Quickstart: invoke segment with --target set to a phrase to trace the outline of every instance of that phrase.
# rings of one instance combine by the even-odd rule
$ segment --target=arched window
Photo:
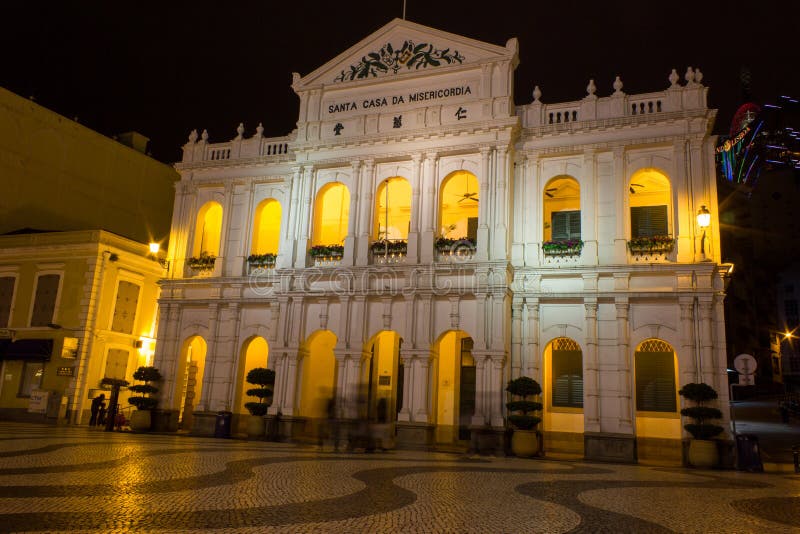
[[[198,213],[194,238],[193,251],[193,256],[199,256],[204,253],[210,256],[219,256],[223,212],[222,207],[218,202],[211,201],[203,205]]]
[[[443,181],[440,198],[440,231],[442,237],[454,239],[468,238],[476,242],[477,237],[479,192],[479,183],[475,175],[467,171],[460,170],[452,173]]]
[[[348,230],[350,199],[349,191],[345,185],[337,182],[326,185],[318,192],[314,208],[314,219],[312,241],[312,245],[342,245],[347,234]]]
[[[581,239],[581,219],[580,196],[580,186],[574,178],[565,175],[556,177],[549,181],[543,192],[543,212],[544,216],[543,227],[543,241],[575,241]]]
[[[664,174],[657,170],[648,168],[637,171],[632,177],[628,187],[631,224],[631,239],[671,235],[669,211],[671,194],[669,180]]]
[[[583,381],[582,352],[580,347],[574,340],[567,338],[558,338],[552,341],[552,387],[551,406],[556,407],[583,408]]]
[[[375,219],[373,227],[373,240],[404,240],[408,238],[409,226],[411,214],[411,201],[412,191],[409,182],[401,177],[392,177],[380,183],[376,191],[375,208]]]
[[[281,216],[281,205],[276,199],[266,199],[259,203],[255,211],[253,227],[253,237],[252,241],[251,254],[257,255],[264,254],[277,254],[279,245]]]
[[[677,399],[675,354],[671,345],[661,340],[655,339],[649,339],[640,344],[635,353],[636,410],[646,412],[663,412],[672,413],[677,412]]]

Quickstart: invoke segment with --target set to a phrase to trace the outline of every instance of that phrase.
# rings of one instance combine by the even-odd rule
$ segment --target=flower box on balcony
[[[255,254],[248,256],[247,260],[248,264],[251,268],[274,268],[276,261],[277,254],[268,253],[263,254]]]
[[[550,240],[542,243],[542,250],[545,256],[578,256],[581,254],[584,243],[580,240]]]
[[[209,271],[214,269],[216,258],[216,256],[207,254],[208,253],[202,252],[199,257],[193,257],[187,258],[186,262],[188,266],[192,269],[196,271]]]
[[[344,245],[315,245],[310,248],[309,255],[317,260],[332,261],[337,261],[342,259],[344,250]]]
[[[672,236],[664,235],[656,235],[658,236],[638,237],[634,238],[628,241],[628,248],[632,254],[665,254],[671,252],[674,248],[675,240]]]
[[[408,242],[405,240],[380,240],[374,242],[370,245],[370,249],[373,255],[407,255]]]
[[[467,237],[463,237],[458,239],[442,237],[437,237],[434,243],[435,250],[442,255],[465,256],[469,256],[473,255],[476,249],[476,242],[474,239]]]

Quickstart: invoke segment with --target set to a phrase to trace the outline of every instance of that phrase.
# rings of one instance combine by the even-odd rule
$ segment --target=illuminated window
[[[33,312],[31,317],[30,326],[46,326],[53,322],[53,318],[55,310],[55,306],[60,280],[60,275],[56,274],[46,274],[38,277],[33,307]]]
[[[43,375],[44,363],[36,361],[24,361],[23,366],[22,375],[20,383],[20,388],[18,396],[23,397],[30,397],[33,390],[40,388]]]
[[[479,196],[479,184],[477,178],[471,173],[463,170],[453,172],[443,181],[440,199],[440,232],[442,237],[454,239],[471,238],[474,242],[477,238]]]
[[[405,240],[408,236],[411,212],[411,202],[412,190],[408,181],[400,177],[394,177],[381,182],[376,192],[375,217],[373,232],[373,240],[387,239],[392,240]]]
[[[112,321],[111,330],[117,332],[128,334],[132,334],[133,332],[140,288],[137,284],[125,281],[120,281],[118,285],[117,294]]]
[[[15,282],[15,277],[0,277],[0,328],[5,328],[9,326],[11,308]]]
[[[643,169],[634,174],[628,187],[631,223],[631,238],[670,235],[669,222],[670,186],[668,178],[659,171],[652,169]]]
[[[646,341],[640,345],[635,354],[636,407],[637,411],[660,412],[672,413],[677,411],[677,402],[675,360],[674,352],[671,346],[664,341],[651,339]]]
[[[317,195],[314,212],[314,220],[312,240],[312,245],[342,245],[347,234],[349,218],[350,196],[347,187],[340,183],[332,183],[323,187]]]
[[[208,202],[202,207],[198,213],[194,239],[193,256],[199,256],[203,253],[212,256],[219,256],[223,212],[222,207],[218,202]]]
[[[277,200],[271,199],[266,199],[260,203],[256,209],[253,227],[253,238],[251,250],[251,254],[277,254],[279,245],[281,217],[281,205]]]
[[[566,338],[558,338],[553,341],[552,358],[552,407],[562,407],[583,408],[582,352],[579,345],[573,340]]]
[[[543,241],[561,241],[580,240],[581,234],[580,187],[578,183],[574,178],[567,176],[559,176],[551,180],[545,187],[543,194],[543,202],[544,224]]]

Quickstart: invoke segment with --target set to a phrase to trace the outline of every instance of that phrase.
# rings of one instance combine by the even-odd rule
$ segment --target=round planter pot
[[[249,415],[246,422],[246,433],[249,438],[264,438],[266,431],[265,421],[263,416],[253,415]]]
[[[150,430],[152,421],[151,418],[151,410],[137,410],[132,413],[129,424],[132,432],[146,432]]]
[[[702,468],[709,468],[714,467],[718,464],[719,458],[717,445],[716,441],[708,440],[691,439],[689,443],[688,459],[691,466]]]
[[[539,442],[537,433],[533,430],[514,430],[511,441],[511,449],[514,454],[519,457],[531,457],[536,456],[539,452]]]

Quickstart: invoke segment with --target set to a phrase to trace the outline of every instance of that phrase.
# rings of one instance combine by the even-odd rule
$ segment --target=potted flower
[[[681,414],[694,420],[694,422],[685,424],[684,428],[695,438],[689,442],[688,460],[690,465],[697,467],[710,468],[718,463],[718,450],[716,441],[712,439],[723,432],[723,427],[707,421],[722,418],[722,412],[717,408],[705,406],[706,402],[719,398],[717,392],[709,385],[705,383],[688,383],[679,390],[679,394],[695,405],[681,409]]]
[[[512,453],[520,457],[531,457],[539,454],[539,438],[537,430],[537,425],[542,419],[533,413],[542,409],[542,403],[526,399],[541,394],[541,386],[533,378],[522,376],[508,382],[506,391],[516,397],[521,397],[521,400],[513,400],[506,403],[507,409],[511,412],[518,412],[508,416],[508,421],[514,429],[511,442]]]
[[[213,270],[217,256],[208,254],[206,251],[201,252],[199,257],[193,257],[187,258],[187,264],[190,268],[201,271],[208,270]]]
[[[274,267],[276,261],[277,255],[273,253],[265,253],[263,254],[251,254],[247,259],[248,264],[252,267]]]
[[[141,366],[134,372],[133,377],[136,381],[145,382],[142,384],[134,384],[128,388],[128,390],[139,395],[129,397],[128,403],[138,408],[132,415],[130,424],[131,430],[140,432],[150,430],[152,421],[151,414],[151,410],[155,408],[158,401],[153,396],[159,389],[150,383],[160,381],[162,377],[160,373],[155,367],[149,366]]]
[[[406,240],[379,240],[372,243],[370,247],[371,252],[375,255],[380,255],[385,254],[388,250],[388,254],[401,255],[405,255],[407,252],[407,248],[408,244]]]
[[[542,243],[542,250],[546,256],[563,255],[580,255],[584,244],[582,240],[571,240],[556,240],[546,241]]]
[[[672,236],[666,235],[656,235],[650,236],[635,237],[628,241],[628,247],[631,253],[667,253],[673,251],[675,240]]]
[[[265,423],[264,418],[271,403],[275,378],[275,370],[259,367],[250,370],[246,377],[246,382],[258,386],[247,390],[246,395],[257,398],[258,402],[248,402],[244,405],[251,417],[247,421],[246,432],[249,437],[261,437],[265,435]]]

